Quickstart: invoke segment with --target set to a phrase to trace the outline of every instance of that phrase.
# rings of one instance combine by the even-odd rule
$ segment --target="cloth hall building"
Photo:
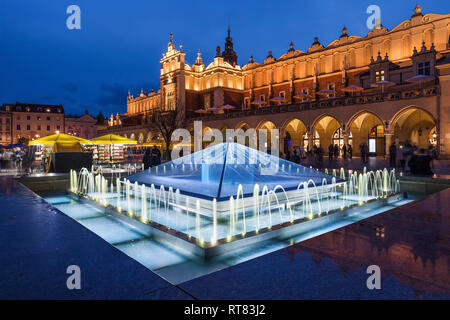
[[[210,63],[205,63],[199,50],[195,63],[187,64],[182,46],[176,47],[171,33],[167,49],[160,62],[160,87],[157,91],[141,92],[135,96],[129,93],[126,99],[127,110],[125,114],[112,115],[104,133],[115,133],[136,139],[141,143],[157,141],[160,137],[152,124],[156,115],[172,110],[182,115],[188,128],[193,126],[193,121],[199,119],[203,121],[204,130],[211,128],[226,129],[253,128],[280,129],[280,150],[285,151],[297,147],[309,148],[314,144],[319,144],[325,149],[331,144],[353,144],[355,154],[359,153],[358,145],[368,142],[372,155],[386,155],[391,144],[408,141],[422,149],[432,145],[437,146],[441,157],[450,158],[450,14],[422,13],[422,8],[418,4],[410,17],[389,30],[381,25],[376,27],[365,36],[351,35],[345,26],[335,40],[325,45],[316,37],[309,48],[300,50],[291,42],[284,54],[275,58],[270,50],[264,61],[255,61],[251,56],[245,65],[238,64],[238,56],[235,51],[229,28],[224,48],[217,47],[216,55]]]

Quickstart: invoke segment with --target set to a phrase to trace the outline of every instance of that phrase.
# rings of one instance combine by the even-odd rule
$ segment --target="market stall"
[[[95,162],[102,165],[107,164],[112,164],[123,163],[125,159],[125,147],[131,145],[136,145],[137,141],[113,134],[109,134],[102,136],[98,137],[91,140],[94,146],[93,149],[93,157]]]
[[[74,169],[78,170],[84,167],[92,167],[92,154],[84,149],[84,146],[91,143],[89,140],[61,133],[59,133],[34,140],[29,142],[29,146],[42,146],[35,152],[39,152],[36,156],[42,159],[42,163],[44,167],[45,172],[69,172],[70,169]]]

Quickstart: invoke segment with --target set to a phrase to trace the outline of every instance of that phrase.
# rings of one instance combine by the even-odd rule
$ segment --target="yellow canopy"
[[[154,146],[154,145],[158,146],[162,146],[164,144],[161,142],[147,142],[140,145],[143,146]]]
[[[55,143],[61,144],[61,145],[65,144],[69,145],[78,144],[90,144],[91,142],[89,140],[61,133],[57,134],[51,135],[34,140],[30,141],[28,145],[55,145]]]
[[[113,134],[110,134],[106,135],[91,139],[92,143],[95,144],[99,145],[114,144],[137,144],[137,141]]]
[[[59,143],[61,142],[56,142],[53,147],[53,152],[83,152],[83,150],[79,142],[71,142],[65,143],[67,142]]]

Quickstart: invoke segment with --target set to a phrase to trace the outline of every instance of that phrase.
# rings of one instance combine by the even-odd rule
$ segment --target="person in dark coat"
[[[161,164],[161,153],[157,146],[155,145],[154,145],[151,152],[152,164],[152,166],[156,166]]]
[[[350,161],[352,158],[352,147],[349,143],[348,145],[348,148],[347,148]]]
[[[396,155],[397,149],[395,144],[393,142],[389,148],[389,153],[390,167],[396,167]]]
[[[362,143],[361,142],[360,147],[361,160],[364,164],[365,160],[365,150],[364,143]]]
[[[150,150],[148,149],[146,149],[144,154],[143,159],[144,169],[147,169],[151,167],[151,161]]]
[[[334,155],[335,159],[337,159],[339,155],[339,147],[336,143],[334,146]]]
[[[334,148],[332,144],[330,144],[328,148],[328,154],[329,160],[332,160],[334,151]]]

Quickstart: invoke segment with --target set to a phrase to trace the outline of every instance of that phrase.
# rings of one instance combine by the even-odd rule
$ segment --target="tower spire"
[[[222,56],[224,60],[231,64],[234,67],[237,63],[237,55],[233,48],[233,44],[232,39],[230,33],[231,33],[230,29],[230,25],[228,25],[227,33],[227,37],[225,43],[225,48],[223,52],[222,51]]]

